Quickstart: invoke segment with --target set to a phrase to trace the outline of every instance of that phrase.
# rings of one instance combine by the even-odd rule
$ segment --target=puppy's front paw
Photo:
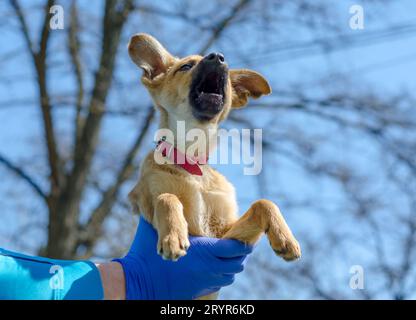
[[[187,232],[180,233],[182,232],[171,232],[168,234],[163,236],[159,236],[158,245],[158,254],[162,256],[163,259],[176,261],[182,256],[186,255],[188,249],[190,245]]]
[[[299,244],[289,229],[283,230],[277,228],[273,226],[271,226],[268,231],[267,234],[272,248],[277,255],[281,256],[284,260],[288,261],[292,261],[301,258],[301,249]]]

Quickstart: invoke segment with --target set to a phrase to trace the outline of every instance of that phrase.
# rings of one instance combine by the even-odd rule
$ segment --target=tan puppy
[[[128,196],[136,212],[141,214],[158,230],[158,252],[163,258],[175,260],[186,254],[189,245],[188,234],[204,236],[231,238],[252,244],[259,240],[262,234],[266,233],[273,249],[278,255],[289,261],[300,257],[301,251],[298,243],[292,234],[277,206],[272,202],[264,199],[255,201],[244,215],[239,219],[234,187],[222,175],[206,164],[198,165],[203,175],[196,175],[175,164],[160,164],[155,161],[156,152],[150,152],[143,162],[139,181]],[[131,59],[143,70],[142,82],[148,90],[160,115],[160,128],[170,129],[176,136],[177,130],[177,121],[185,121],[186,130],[198,128],[204,131],[208,140],[216,139],[216,130],[220,121],[224,120],[232,108],[241,108],[247,104],[249,97],[255,98],[272,93],[267,81],[257,72],[244,69],[229,70],[223,56],[218,53],[212,53],[206,56],[193,55],[181,59],[173,56],[154,38],[146,34],[136,34],[131,38],[128,48]],[[198,151],[190,156],[205,158],[211,151],[207,148]],[[184,150],[178,150],[184,154],[190,144],[186,142]],[[174,140],[169,142],[179,149]]]

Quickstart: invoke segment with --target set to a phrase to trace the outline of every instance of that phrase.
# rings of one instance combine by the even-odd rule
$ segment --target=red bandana
[[[160,152],[165,157],[166,157],[175,164],[181,167],[185,170],[191,174],[195,175],[202,176],[202,171],[200,167],[201,161],[200,161],[194,157],[184,154],[176,148],[171,144],[162,139],[157,143],[156,150]],[[207,159],[202,163],[202,164],[206,163]]]

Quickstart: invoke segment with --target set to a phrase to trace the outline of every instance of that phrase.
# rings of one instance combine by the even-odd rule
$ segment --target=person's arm
[[[96,300],[103,298],[103,288],[100,274],[96,266],[90,261],[58,260],[26,255],[0,248],[0,299],[35,300],[60,300],[64,299],[83,300],[91,299]]]
[[[94,265],[87,261],[69,261],[57,260],[25,255],[7,250],[0,249],[0,299],[32,299],[36,300],[65,299],[103,299],[120,300],[125,299],[125,281],[123,269],[119,263],[115,262],[110,262]]]
[[[104,300],[124,300],[126,297],[125,281],[124,272],[122,266],[117,262],[107,262],[109,263],[97,264],[97,267],[100,273],[104,294]]]

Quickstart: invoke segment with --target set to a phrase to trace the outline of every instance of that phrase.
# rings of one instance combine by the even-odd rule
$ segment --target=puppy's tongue
[[[210,93],[206,93],[202,92],[199,96],[198,98],[198,102],[202,102],[211,104],[218,105],[222,103],[223,96],[220,94]]]

